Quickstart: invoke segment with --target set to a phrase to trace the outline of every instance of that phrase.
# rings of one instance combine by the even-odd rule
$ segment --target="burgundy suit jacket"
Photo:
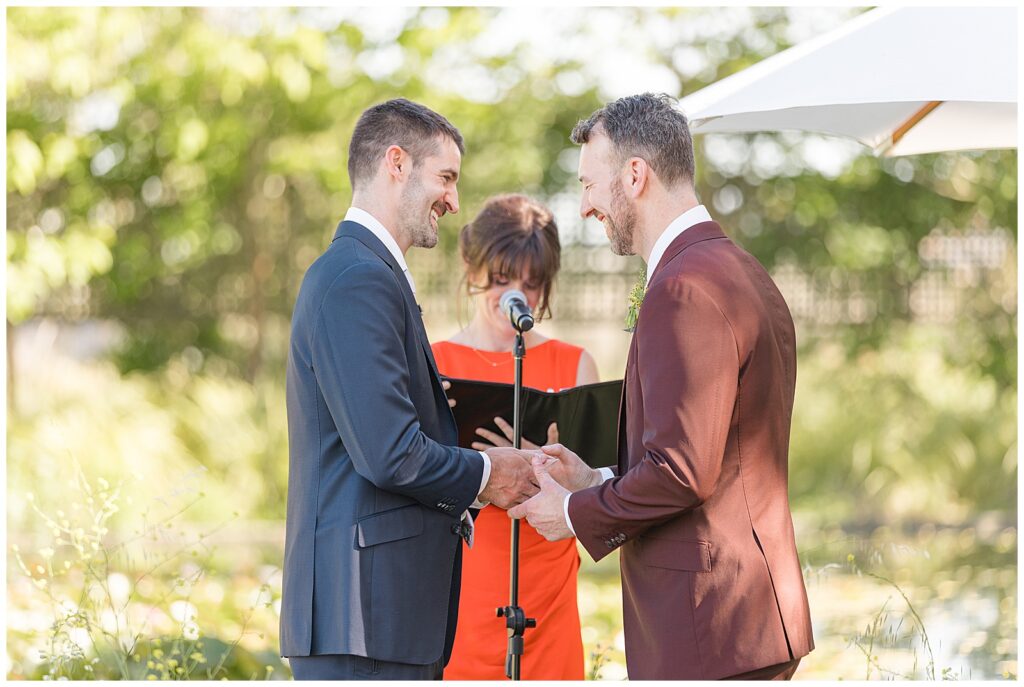
[[[596,561],[620,547],[627,669],[630,679],[717,679],[800,658],[813,649],[809,610],[788,501],[788,448],[796,374],[794,323],[781,294],[761,264],[726,237],[715,222],[705,222],[691,227],[673,241],[652,275],[629,350],[619,425],[618,475],[599,486],[572,494],[568,513],[579,540]]]

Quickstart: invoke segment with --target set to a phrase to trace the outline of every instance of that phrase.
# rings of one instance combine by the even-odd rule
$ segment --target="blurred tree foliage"
[[[348,203],[347,141],[358,115],[369,105],[400,94],[446,113],[469,141],[462,190],[464,207],[500,190],[557,188],[569,177],[555,162],[578,116],[598,106],[593,88],[576,97],[535,97],[532,84],[550,79],[553,66],[541,65],[530,71],[509,68],[514,56],[490,58],[486,67],[515,75],[499,104],[478,104],[443,93],[436,84],[446,76],[427,70],[428,57],[442,45],[452,51],[474,38],[486,22],[483,9],[452,9],[444,26],[427,28],[414,11],[396,36],[373,43],[347,21],[321,32],[296,21],[301,11],[266,12],[254,33],[243,15],[192,8],[45,9],[14,8],[8,26],[8,314],[14,325],[34,315],[114,318],[127,325],[128,340],[117,357],[123,370],[157,368],[183,349],[215,355],[251,381],[268,355],[280,359],[290,311],[304,270],[321,251]],[[386,46],[398,47],[402,64],[383,84],[357,66],[356,58]]]
[[[595,51],[547,58],[525,48],[500,8],[409,8],[371,25],[312,9],[216,10],[192,8],[22,8],[8,9],[7,171],[8,319],[13,326],[42,315],[68,320],[111,319],[124,324],[126,337],[114,357],[121,371],[207,373],[216,381],[278,379],[293,301],[306,266],[323,250],[349,199],[346,143],[359,113],[369,105],[400,94],[444,112],[466,136],[460,217],[443,224],[440,250],[454,253],[456,228],[492,193],[520,190],[546,197],[577,188],[571,126],[603,103],[602,76],[586,72],[603,57]],[[830,505],[883,496],[895,512],[923,509],[937,514],[951,500],[1010,510],[1015,505],[1017,151],[933,155],[881,160],[810,136],[760,135],[697,138],[698,193],[731,235],[777,274],[794,269],[847,302],[836,317],[797,316],[802,351],[791,469],[794,500]],[[565,43],[589,36],[631,45],[685,95],[789,46],[793,40],[788,9],[769,8],[588,9]],[[922,245],[937,233],[955,237],[977,232],[1007,236],[1011,249],[1001,265],[959,267],[922,258]],[[231,475],[230,455],[207,445],[223,416],[198,404],[180,417],[176,437],[220,476]],[[243,451],[273,484],[259,490],[260,513],[281,516],[283,428],[269,428],[264,449]],[[956,287],[955,317],[928,325],[915,321],[912,290],[929,273]],[[259,427],[279,410],[260,396],[239,401]],[[536,27],[560,20],[554,11],[531,10]],[[202,380],[190,383],[190,393],[203,394]]]

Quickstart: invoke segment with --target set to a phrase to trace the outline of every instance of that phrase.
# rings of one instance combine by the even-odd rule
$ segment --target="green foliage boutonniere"
[[[626,327],[625,331],[630,332],[635,331],[638,316],[646,291],[646,266],[641,269],[635,284],[630,293],[628,303],[628,309],[625,321]]]

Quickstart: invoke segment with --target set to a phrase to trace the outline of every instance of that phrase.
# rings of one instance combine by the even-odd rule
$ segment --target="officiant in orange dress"
[[[447,377],[506,383],[514,382],[513,345],[516,333],[499,306],[499,298],[509,288],[522,291],[539,322],[550,315],[550,294],[561,261],[557,226],[549,209],[525,195],[509,194],[490,198],[475,219],[460,231],[459,246],[474,314],[468,325],[448,340],[431,346],[440,372]],[[537,618],[537,628],[527,630],[520,677],[527,680],[584,680],[584,662],[577,597],[578,555],[575,538],[549,543],[524,521],[520,528],[519,603],[529,617]],[[504,680],[507,637],[504,620],[495,616],[495,609],[509,603],[510,527],[506,512],[489,506],[481,510],[475,521],[474,547],[464,547],[461,596],[453,654],[444,674],[445,679]],[[551,392],[599,381],[593,356],[578,346],[544,336],[534,328],[525,334],[524,386]],[[473,449],[512,445],[512,418],[497,418],[502,435],[479,427]],[[557,443],[557,427],[553,422],[546,437],[522,437],[522,448],[535,448],[534,442]]]

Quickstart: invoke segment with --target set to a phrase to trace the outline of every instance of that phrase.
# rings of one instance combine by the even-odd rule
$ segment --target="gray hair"
[[[446,118],[424,106],[399,97],[376,105],[362,113],[354,129],[349,147],[348,172],[352,187],[373,177],[381,155],[392,145],[398,145],[411,156],[414,165],[437,150],[438,142],[445,137],[450,138],[457,146],[461,154],[465,153],[463,138],[458,130]]]
[[[620,164],[629,157],[640,157],[647,161],[666,187],[674,187],[679,180],[693,184],[695,171],[693,145],[687,119],[677,107],[675,99],[665,94],[645,93],[621,98],[596,111],[588,118],[579,122],[572,131],[570,138],[573,143],[581,145],[587,142],[597,129],[607,135]]]

